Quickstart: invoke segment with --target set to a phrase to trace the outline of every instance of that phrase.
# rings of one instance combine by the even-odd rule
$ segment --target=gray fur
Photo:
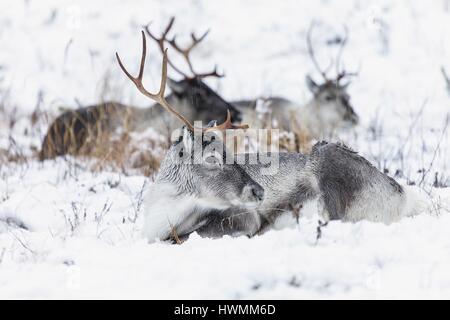
[[[158,237],[165,240],[171,237],[170,228],[174,228],[180,237],[186,236],[194,231],[210,237],[217,237],[225,234],[236,235],[252,235],[259,230],[261,223],[259,216],[255,210],[256,204],[264,199],[264,189],[250,177],[243,168],[234,164],[225,164],[226,152],[220,153],[220,158],[216,156],[212,157],[214,161],[210,161],[209,157],[193,152],[196,147],[202,152],[216,148],[221,151],[225,148],[222,141],[218,139],[207,143],[203,142],[203,136],[196,137],[184,127],[182,133],[171,147],[161,165],[160,170],[144,202],[146,209],[146,221],[143,232],[151,241]],[[170,201],[181,202],[188,198],[187,203],[172,218],[170,210]],[[155,201],[169,197],[161,208],[155,205]],[[168,197],[167,186],[171,189]],[[157,220],[158,226],[154,227]],[[159,230],[159,225],[164,230]]]
[[[194,194],[198,197],[213,197],[224,199],[229,192],[239,195],[245,185],[258,186],[256,190],[264,189],[264,198],[257,208],[249,210],[246,206],[230,204],[220,209],[213,207],[193,208],[189,214],[183,213],[187,218],[178,225],[182,235],[186,236],[194,230],[205,236],[217,237],[225,234],[250,236],[267,227],[281,214],[312,199],[318,198],[323,207],[324,219],[349,221],[368,220],[388,223],[398,220],[402,215],[406,200],[403,188],[394,180],[378,170],[365,159],[344,145],[324,142],[315,144],[310,155],[295,153],[278,153],[279,169],[274,175],[261,175],[261,168],[269,166],[260,162],[251,165],[249,159],[255,155],[244,154],[236,156],[236,164],[226,165],[226,170],[211,175],[205,174],[202,166],[191,165],[187,167],[177,167],[173,165],[177,153],[174,145],[165,160],[156,183],[169,182],[177,186],[180,193]]]
[[[186,238],[191,233],[195,231],[202,237],[215,238],[221,237],[225,235],[238,236],[244,235],[251,236],[258,232],[263,224],[261,218],[256,211],[242,206],[232,206],[224,210],[212,209],[202,216],[198,216],[195,226],[200,226],[193,228],[188,232],[181,233],[181,238]]]
[[[323,206],[325,218],[333,220],[355,221],[363,219],[388,223],[397,220],[401,215],[406,201],[403,188],[393,179],[378,170],[364,158],[344,145],[324,142],[315,144],[310,155],[304,155],[297,153],[285,153],[279,155],[280,170],[277,174],[270,176],[264,176],[259,174],[260,165],[244,165],[245,169],[253,179],[265,189],[265,198],[258,210],[266,219],[272,220],[289,207],[301,205],[308,200],[318,197]]]

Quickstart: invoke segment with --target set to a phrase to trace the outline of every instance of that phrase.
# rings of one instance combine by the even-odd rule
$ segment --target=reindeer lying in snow
[[[340,71],[340,58],[347,41],[347,29],[344,37],[340,41],[340,49],[336,61],[336,79],[329,78],[326,71],[321,69],[315,56],[311,40],[312,29],[314,25],[312,24],[307,34],[307,43],[309,55],[315,67],[325,81],[321,84],[317,84],[309,75],[306,78],[307,85],[313,96],[311,100],[303,106],[281,97],[262,98],[254,100],[243,100],[230,102],[237,107],[242,114],[242,121],[256,128],[269,128],[276,127],[291,131],[302,131],[311,138],[322,139],[333,137],[336,131],[345,128],[352,128],[358,124],[359,119],[350,102],[350,97],[347,92],[347,88],[350,82],[342,83],[344,79],[355,74]]]
[[[40,156],[41,161],[66,154],[78,154],[85,148],[95,147],[98,136],[105,133],[109,134],[121,129],[127,132],[141,132],[151,127],[163,134],[169,135],[174,129],[179,128],[182,123],[177,119],[168,116],[163,107],[158,104],[145,108],[141,108],[122,104],[117,102],[107,102],[65,112],[54,120],[50,126],[43,141]],[[172,62],[168,61],[173,70],[181,75],[183,79],[179,81],[169,79],[168,84],[172,92],[165,99],[178,111],[182,110],[189,121],[202,121],[207,123],[212,120],[224,121],[226,112],[230,110],[233,120],[240,121],[240,113],[237,109],[222,98],[202,80],[208,77],[222,77],[215,68],[212,72],[204,73],[197,73],[194,69],[190,57],[191,52],[206,36],[208,32],[204,33],[201,37],[191,34],[192,42],[187,48],[183,48],[178,45],[174,38],[170,40],[166,39],[174,23],[173,16],[161,36],[157,37],[150,31],[149,26],[145,27],[146,32],[158,45],[162,53],[166,42],[183,56],[191,75],[185,73]]]
[[[146,51],[145,36],[143,32],[143,50],[138,77],[133,77],[125,68],[117,54],[120,67],[141,93],[155,101],[185,124],[182,131],[169,149],[154,183],[145,198],[145,224],[142,232],[151,240],[185,237],[195,231],[202,235],[213,237],[225,235],[253,235],[266,226],[282,211],[292,205],[299,205],[308,200],[318,197],[323,205],[323,215],[329,219],[340,219],[346,221],[366,220],[389,223],[398,219],[408,213],[406,193],[396,181],[379,171],[366,160],[345,146],[332,143],[322,142],[315,145],[310,155],[291,153],[269,154],[272,160],[278,160],[278,169],[270,174],[263,174],[263,169],[267,169],[272,164],[262,161],[250,162],[252,154],[243,154],[233,157],[232,163],[228,163],[229,153],[224,146],[223,141],[218,138],[223,130],[246,129],[247,125],[233,126],[229,112],[225,122],[217,126],[212,123],[206,128],[196,128],[180,113],[173,109],[164,97],[167,74],[167,53],[164,51],[161,85],[158,94],[153,94],[146,90],[142,83]],[[256,159],[266,156],[258,153]]]

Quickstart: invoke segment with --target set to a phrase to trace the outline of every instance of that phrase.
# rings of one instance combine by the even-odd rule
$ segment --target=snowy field
[[[209,1],[139,0],[126,2],[117,0],[74,1],[38,0],[0,1],[0,298],[52,299],[63,298],[171,298],[224,299],[369,298],[450,298],[450,95],[441,72],[441,66],[450,74],[450,1],[357,1],[277,1],[243,0]],[[318,57],[326,64],[337,48],[326,44],[328,40],[342,33],[344,23],[349,29],[349,41],[342,58],[346,69],[360,72],[348,89],[362,124],[354,132],[343,133],[341,138],[380,169],[388,173],[412,192],[420,194],[422,213],[390,225],[365,222],[353,223],[331,222],[318,233],[317,203],[309,202],[298,222],[288,216],[279,222],[276,229],[255,237],[204,239],[194,234],[180,246],[162,242],[150,244],[141,236],[143,195],[154,179],[135,172],[126,174],[114,169],[93,170],[89,160],[70,158],[38,162],[34,155],[39,148],[49,122],[64,109],[111,99],[144,107],[149,104],[126,79],[118,68],[114,55],[117,50],[124,61],[137,63],[140,52],[140,29],[151,20],[153,29],[160,30],[172,15],[176,16],[175,30],[186,38],[191,30],[201,32],[209,28],[211,33],[192,58],[199,69],[209,70],[216,63],[226,74],[225,78],[207,82],[228,100],[261,96],[280,95],[302,103],[311,98],[304,81],[307,72],[319,79],[307,52],[305,36],[312,19],[318,23],[315,42]],[[154,88],[158,85],[161,59],[158,49],[152,44],[148,50],[147,81]],[[5,150],[26,161],[9,161],[2,155]]]

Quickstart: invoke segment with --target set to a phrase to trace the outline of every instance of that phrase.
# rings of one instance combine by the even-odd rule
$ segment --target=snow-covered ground
[[[278,229],[253,238],[202,239],[195,234],[180,246],[163,243],[148,244],[140,235],[142,224],[142,195],[153,180],[140,175],[127,175],[114,171],[92,171],[87,161],[71,158],[41,163],[31,159],[23,163],[0,163],[0,298],[419,298],[450,298],[450,160],[450,101],[440,69],[442,65],[450,72],[450,1],[267,1],[253,0],[209,1],[141,0],[132,2],[91,0],[64,2],[53,0],[1,1],[0,20],[0,148],[13,147],[27,155],[40,146],[48,121],[42,119],[31,129],[29,117],[36,109],[56,116],[61,109],[111,99],[143,106],[148,105],[118,69],[114,54],[117,50],[130,67],[140,59],[140,27],[150,21],[155,29],[161,28],[172,15],[176,16],[175,30],[186,38],[191,30],[212,29],[207,39],[198,49],[193,59],[198,69],[207,70],[216,63],[227,73],[224,79],[209,81],[210,85],[229,100],[266,95],[280,95],[305,103],[310,96],[303,79],[308,72],[319,79],[307,54],[305,36],[312,19],[319,23],[314,40],[319,57],[325,65],[336,52],[336,47],[325,45],[326,40],[342,33],[343,23],[349,28],[349,42],[343,54],[343,62],[349,71],[360,70],[349,89],[353,104],[363,123],[354,133],[343,134],[342,138],[379,168],[395,175],[397,180],[425,198],[423,213],[388,226],[369,222],[351,223],[332,222],[321,229],[321,237],[317,241],[317,206],[313,201],[302,212],[306,215],[299,220],[280,221]],[[161,59],[157,48],[152,45],[149,50],[147,82],[154,87],[158,85]],[[8,124],[12,118],[15,122],[13,129]]]

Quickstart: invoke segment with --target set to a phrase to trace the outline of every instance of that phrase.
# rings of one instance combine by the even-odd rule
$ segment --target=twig
[[[444,79],[446,83],[447,92],[450,96],[450,79],[445,70],[443,66],[441,67],[441,71],[443,75]]]
[[[419,187],[421,187],[426,177],[429,173],[430,172],[436,158],[437,154],[438,150],[439,151],[441,143],[444,137],[447,130],[450,118],[450,117],[448,114],[445,121],[445,124],[440,137],[437,145],[434,151],[432,159],[429,166],[427,170],[423,173],[421,181],[419,183]]]
[[[33,250],[18,237],[11,229],[8,229],[8,231],[21,245],[21,246],[27,250],[34,255],[36,255],[36,252]]]
[[[2,263],[4,256],[6,252],[6,248],[3,248],[0,254],[0,265]]]
[[[134,217],[131,219],[129,219],[130,221],[134,223],[136,222],[138,217],[141,210],[142,205],[143,201],[143,193],[147,184],[147,179],[145,179],[139,192],[137,195],[137,200],[136,205],[133,201]]]
[[[174,239],[176,243],[180,245],[181,243],[182,245],[182,241],[180,240],[177,232],[176,229],[170,221],[171,220],[167,219],[170,227],[171,229],[171,237],[173,241]]]
[[[406,145],[409,141],[413,133],[413,129],[414,129],[419,119],[423,116],[423,112],[425,107],[428,103],[428,98],[425,98],[419,111],[416,116],[413,120],[409,128],[407,137],[404,139],[402,140],[404,141],[402,145],[398,150],[397,155],[398,156],[401,154],[403,154],[404,149]]]
[[[320,220],[318,220],[318,225],[316,231],[317,229],[316,240],[316,246],[318,243],[319,239],[321,239],[322,235],[322,227],[324,227],[328,225],[328,221],[326,222],[325,223]]]
[[[172,228],[171,235],[178,245],[182,244],[182,241],[180,240],[175,228],[173,226]]]

